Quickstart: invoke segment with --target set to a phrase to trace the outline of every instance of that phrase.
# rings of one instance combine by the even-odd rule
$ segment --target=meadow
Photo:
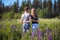
[[[1,20],[0,23],[0,40],[31,40],[31,33],[32,31],[30,27],[30,30],[27,34],[26,32],[23,38],[22,35],[22,24],[19,23],[19,19],[11,19],[9,20]],[[40,31],[41,37],[40,35],[41,39],[41,40],[60,40],[60,19],[56,18],[48,19],[39,18],[39,29],[41,32]],[[34,39],[35,40],[37,40],[37,36],[35,34]],[[51,38],[52,39],[50,39],[50,38]]]

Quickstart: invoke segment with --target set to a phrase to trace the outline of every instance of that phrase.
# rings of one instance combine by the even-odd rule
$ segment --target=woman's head
[[[31,11],[31,15],[35,15],[36,12],[35,8],[32,8]]]
[[[38,16],[36,12],[36,10],[37,9],[33,8],[31,10],[31,15],[35,17],[39,17]]]

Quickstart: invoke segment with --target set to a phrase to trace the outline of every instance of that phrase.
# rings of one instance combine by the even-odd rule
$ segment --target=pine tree
[[[26,6],[30,8],[31,8],[32,4],[31,6],[31,1],[29,0],[27,0]]]
[[[17,5],[19,8],[19,1],[17,0]]]
[[[0,13],[2,13],[2,5],[1,7],[2,3],[2,0],[0,0]]]
[[[60,0],[57,0],[57,12],[59,16],[60,13]]]
[[[0,4],[2,4],[2,0],[0,0]]]
[[[39,8],[42,9],[42,0],[39,0]]]
[[[48,8],[48,12],[51,12],[52,10],[52,1],[50,0],[48,0],[48,5],[47,3]]]
[[[56,0],[54,0],[54,14],[57,15],[57,5],[56,2],[57,4]]]
[[[21,2],[23,3],[22,4],[20,8],[20,12],[24,11],[24,7],[26,6],[26,0]]]
[[[4,7],[5,9],[3,2],[2,4],[2,0],[0,0],[0,20],[2,15],[2,14],[5,10]]]
[[[14,2],[14,4],[12,6],[12,11],[14,12],[18,12],[18,7],[16,2]]]
[[[55,12],[57,7],[56,4],[56,0],[54,0],[54,10]]]
[[[48,0],[47,3],[48,12],[47,16],[48,18],[52,18],[53,17],[52,12],[52,0]]]
[[[17,6],[18,10],[17,10],[19,13],[19,1],[17,0]]]
[[[33,7],[37,9],[39,6],[39,0],[34,0],[33,3]]]
[[[14,3],[12,6],[13,13],[14,12],[18,12],[19,10],[19,1],[18,0],[15,2]]]
[[[46,0],[44,0],[43,3],[43,8],[46,8],[47,4]]]
[[[0,0],[0,13],[4,12],[5,11],[4,8],[5,8],[3,2],[2,4],[2,0]]]

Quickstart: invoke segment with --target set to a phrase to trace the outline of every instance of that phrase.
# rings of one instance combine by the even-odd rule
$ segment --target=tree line
[[[16,3],[15,1],[13,5],[11,5],[5,6],[3,2],[2,4],[2,0],[0,2],[0,17],[1,19],[1,15],[6,12],[10,12],[13,11],[15,13],[19,13],[17,12],[22,13],[20,12],[24,11],[24,7],[26,6],[30,8],[31,10],[32,7],[37,8],[35,9],[39,11],[38,12],[42,10],[45,11],[43,10],[47,9],[47,11],[45,15],[45,17],[51,18],[50,17],[52,18],[60,15],[60,0],[54,0],[54,4],[53,5],[52,0],[42,0],[44,1],[40,0],[33,0],[33,2],[30,1],[32,0],[22,0],[21,6],[19,6],[19,0],[16,1]],[[43,13],[44,13],[44,12],[43,11]]]

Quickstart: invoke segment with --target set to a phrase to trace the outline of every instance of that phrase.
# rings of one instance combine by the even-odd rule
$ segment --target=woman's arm
[[[29,17],[29,21],[25,21],[27,22],[31,22],[31,17]]]
[[[37,20],[33,20],[31,21],[38,22],[38,20]]]

